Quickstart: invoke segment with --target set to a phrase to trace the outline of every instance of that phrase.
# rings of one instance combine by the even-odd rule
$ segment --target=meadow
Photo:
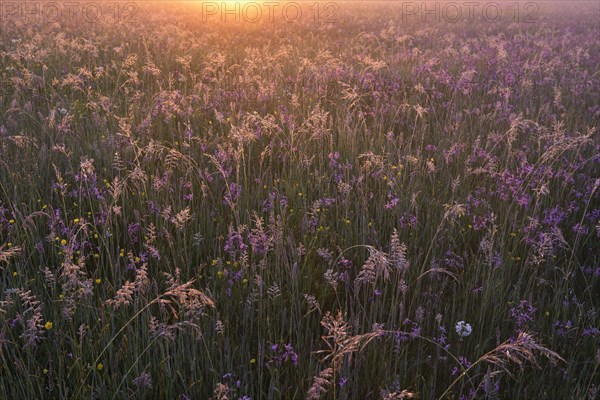
[[[1,18],[0,37],[0,399],[32,399],[596,399],[600,392],[600,27],[597,3],[566,6],[540,2],[535,21],[476,19],[462,22],[405,20],[395,3],[337,3],[335,19],[314,18],[249,21],[202,20],[198,3],[139,3],[132,18],[105,18],[87,23],[80,17],[35,21],[19,18]]]

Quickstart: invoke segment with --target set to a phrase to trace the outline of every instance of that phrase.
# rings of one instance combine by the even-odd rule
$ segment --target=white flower
[[[456,323],[455,330],[458,335],[462,337],[466,337],[470,335],[472,331],[472,328],[470,324],[465,322],[466,321],[460,321]]]

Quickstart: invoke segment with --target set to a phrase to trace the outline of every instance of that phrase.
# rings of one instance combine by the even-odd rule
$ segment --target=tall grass
[[[140,24],[100,22],[83,27],[75,21],[34,25],[20,20],[4,21],[0,45],[0,393],[2,398],[195,398],[337,398],[462,398],[596,398],[599,379],[600,141],[598,136],[600,29],[592,13],[574,18],[563,12],[547,12],[535,23],[406,24],[386,6],[344,6],[337,23],[199,24],[193,6],[143,5]]]

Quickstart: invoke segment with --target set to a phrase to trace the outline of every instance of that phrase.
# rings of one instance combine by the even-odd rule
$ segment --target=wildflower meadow
[[[141,1],[134,2],[0,2],[0,399],[456,399],[598,399],[600,394],[600,7],[597,2],[501,2],[496,3],[400,2],[259,2]]]

